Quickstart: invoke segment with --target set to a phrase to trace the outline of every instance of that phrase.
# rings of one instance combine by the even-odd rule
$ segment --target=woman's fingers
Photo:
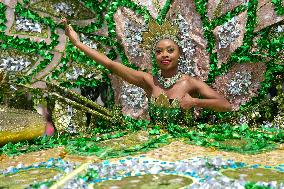
[[[62,18],[61,20],[62,21],[60,22],[66,26],[68,21],[67,20],[66,18]]]
[[[65,30],[68,31],[72,31],[72,28],[69,24],[68,26],[68,22],[66,18],[62,18],[61,21],[61,23],[65,26]]]

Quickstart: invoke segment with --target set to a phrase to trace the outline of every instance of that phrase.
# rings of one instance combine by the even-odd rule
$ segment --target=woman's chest
[[[184,95],[189,94],[191,93],[192,89],[189,87],[184,86],[180,85],[176,85],[178,86],[174,86],[168,89],[163,88],[159,86],[155,86],[152,90],[152,97],[154,97],[156,98],[162,94],[166,95],[168,99],[176,99],[180,100]]]

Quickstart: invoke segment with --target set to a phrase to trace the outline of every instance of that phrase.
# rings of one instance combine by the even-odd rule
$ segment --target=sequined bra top
[[[163,125],[171,123],[178,124],[185,124],[184,119],[185,113],[188,114],[188,112],[192,112],[191,110],[189,111],[182,111],[179,101],[176,99],[168,99],[166,95],[165,94],[161,94],[156,98],[152,97],[149,101],[148,108],[149,106],[149,113],[151,120],[152,123],[157,124],[161,124]],[[192,114],[190,114],[191,119],[192,118]]]

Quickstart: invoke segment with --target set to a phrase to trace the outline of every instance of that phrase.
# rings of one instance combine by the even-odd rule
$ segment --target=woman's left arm
[[[193,78],[189,78],[191,86],[193,85],[195,91],[203,97],[202,99],[198,98],[193,98],[189,95],[185,95],[181,100],[181,104],[182,108],[189,108],[193,106],[211,109],[215,111],[223,112],[232,110],[231,105],[227,100],[214,90],[210,87],[204,82],[200,80]]]

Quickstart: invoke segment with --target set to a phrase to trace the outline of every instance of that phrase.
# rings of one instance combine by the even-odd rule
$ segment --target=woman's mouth
[[[162,59],[161,64],[166,65],[170,64],[170,60],[163,60]]]

